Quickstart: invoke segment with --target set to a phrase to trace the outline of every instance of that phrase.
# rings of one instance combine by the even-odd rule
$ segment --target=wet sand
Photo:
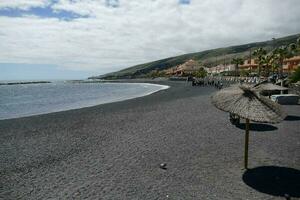
[[[229,123],[228,114],[218,110],[210,103],[210,96],[216,90],[211,87],[193,87],[183,82],[159,82],[171,86],[168,90],[164,90],[148,96],[104,105],[31,117],[0,121],[0,199],[142,199],[283,199],[283,193],[288,193],[293,199],[300,198],[300,192],[296,192],[300,185],[299,173],[300,167],[300,106],[283,106],[289,117],[281,123],[276,125],[256,124],[250,134],[249,171],[243,170],[244,129],[242,125],[239,129]],[[255,181],[258,175],[263,178],[265,174],[279,172],[284,178],[292,174],[285,186],[277,188],[270,182]],[[160,169],[160,163],[167,163],[167,169]]]

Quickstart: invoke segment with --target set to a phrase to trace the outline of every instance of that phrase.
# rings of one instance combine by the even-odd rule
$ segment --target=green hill
[[[247,44],[222,48],[213,49],[200,52],[186,54],[178,56],[155,61],[130,67],[119,71],[103,75],[92,77],[89,78],[113,79],[134,78],[138,78],[145,77],[146,74],[154,70],[158,70],[158,71],[170,68],[183,63],[190,59],[193,59],[203,64],[204,66],[209,67],[225,62],[229,64],[234,57],[248,58],[250,54],[250,50],[253,51],[258,48],[262,47],[269,51],[272,49],[280,46],[289,44],[296,41],[300,34],[293,35],[262,42],[251,43]]]

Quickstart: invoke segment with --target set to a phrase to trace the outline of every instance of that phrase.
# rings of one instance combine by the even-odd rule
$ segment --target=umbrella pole
[[[246,129],[245,136],[245,144],[244,159],[244,168],[247,169],[248,169],[248,152],[249,136],[249,123],[250,125],[249,119],[246,119],[246,124],[245,131]]]

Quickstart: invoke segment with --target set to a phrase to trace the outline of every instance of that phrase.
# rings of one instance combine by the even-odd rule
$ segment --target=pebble
[[[161,163],[160,166],[160,168],[166,170],[168,168],[166,166],[168,165],[165,163]]]

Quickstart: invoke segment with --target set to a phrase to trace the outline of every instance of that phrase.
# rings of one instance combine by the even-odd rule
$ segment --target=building
[[[233,64],[225,65],[221,64],[214,67],[208,68],[206,68],[206,71],[210,74],[218,74],[224,72],[230,71],[234,71],[235,70],[235,66]]]
[[[165,74],[171,76],[169,75],[174,75],[176,70],[176,67],[174,67],[164,70]]]
[[[198,71],[201,67],[201,65],[196,61],[192,59],[191,59],[178,66],[170,68],[170,69],[165,70],[166,74],[169,75],[174,75],[181,76],[185,74],[192,74],[194,72]]]
[[[192,59],[191,59],[178,66],[165,70],[166,74],[169,75],[174,75],[181,76],[185,74],[192,74],[192,73],[197,71],[202,67],[206,70],[208,74],[218,74],[223,72],[234,71],[235,71],[235,65],[233,64],[226,65],[222,64],[220,64],[216,66],[208,68],[202,66],[196,61]],[[283,66],[283,70],[286,72],[291,72],[296,70],[300,65],[300,56],[294,56],[294,57],[287,59],[284,60]],[[256,71],[258,67],[258,64],[256,59],[246,59],[242,65],[239,65],[239,70]]]
[[[258,68],[258,64],[256,60],[257,59],[246,59],[242,65],[239,65],[239,69],[248,70],[253,71],[251,70],[256,70]]]
[[[300,56],[294,56],[294,57],[287,59],[284,60],[283,65],[283,71],[286,72],[292,72],[296,70],[300,65]]]
[[[300,56],[295,56],[291,58],[289,58],[284,60],[283,64],[283,68],[284,72],[291,72],[296,70],[300,63]],[[258,68],[258,64],[256,59],[252,59],[250,60],[248,59],[244,61],[243,65],[239,65],[239,69],[254,71]]]

